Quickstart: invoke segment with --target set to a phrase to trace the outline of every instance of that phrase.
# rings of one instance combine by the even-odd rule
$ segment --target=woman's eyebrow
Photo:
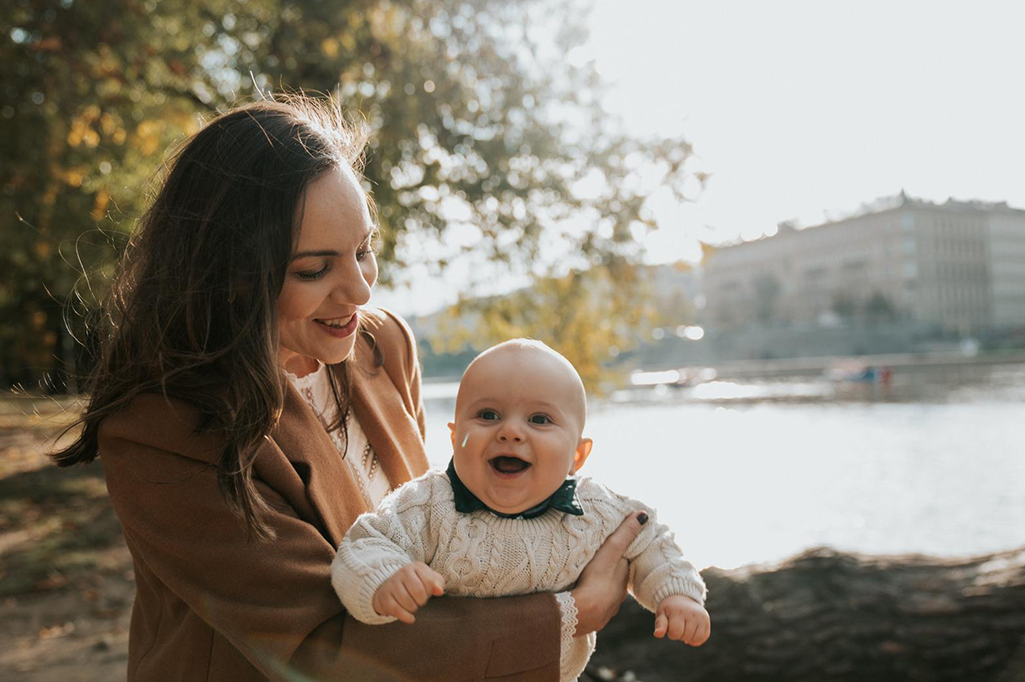
[[[336,257],[340,255],[339,252],[331,250],[322,250],[318,251],[306,251],[295,253],[290,257],[289,261],[307,257]]]
[[[336,257],[340,255],[340,252],[333,250],[311,250],[298,252],[290,256],[290,261],[306,257]],[[364,234],[360,242],[361,245],[373,236],[378,229],[377,225],[372,225],[370,229]]]

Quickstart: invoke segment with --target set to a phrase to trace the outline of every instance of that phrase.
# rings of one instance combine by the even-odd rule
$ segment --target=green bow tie
[[[455,507],[458,512],[465,513],[471,513],[480,509],[484,509],[502,518],[527,519],[538,517],[551,508],[573,515],[580,516],[584,513],[575,496],[577,482],[576,478],[569,478],[550,496],[538,504],[528,509],[518,513],[512,514],[501,513],[490,508],[468,489],[459,478],[456,472],[453,458],[446,471],[453,490]]]

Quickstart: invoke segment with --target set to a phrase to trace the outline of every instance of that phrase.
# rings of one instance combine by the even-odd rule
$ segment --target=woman
[[[364,308],[377,275],[372,207],[357,176],[364,141],[327,105],[297,98],[242,107],[210,122],[176,153],[163,186],[124,255],[107,308],[107,323],[80,438],[54,457],[61,467],[102,457],[108,490],[133,557],[137,587],[129,642],[129,680],[232,680],[295,679],[298,672],[314,679],[558,679],[559,637],[573,631],[575,601],[578,635],[602,628],[624,598],[626,575],[622,554],[640,527],[628,519],[588,567],[571,596],[534,595],[497,600],[433,599],[414,625],[368,627],[346,617],[330,585],[329,567],[339,541],[359,514],[373,507],[388,490],[427,470],[416,344],[403,320],[389,313]]]

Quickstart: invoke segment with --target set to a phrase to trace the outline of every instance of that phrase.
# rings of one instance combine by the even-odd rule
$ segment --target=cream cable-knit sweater
[[[645,510],[651,518],[625,554],[630,564],[630,590],[639,603],[652,612],[669,595],[685,595],[703,604],[707,590],[699,573],[682,555],[667,527],[655,521],[655,511],[636,501],[615,493],[587,477],[579,480],[576,495],[585,514],[576,517],[553,509],[534,519],[505,519],[482,509],[467,515],[455,511],[452,487],[444,471],[433,469],[388,495],[374,513],[362,514],[344,538],[332,566],[332,583],[346,609],[358,620],[371,624],[387,623],[396,619],[377,614],[372,607],[373,594],[399,568],[418,560],[426,563],[445,578],[445,594],[458,596],[495,597],[546,591],[557,592],[570,588],[603,542],[630,513]],[[562,643],[562,681],[577,679],[594,649],[594,633]]]

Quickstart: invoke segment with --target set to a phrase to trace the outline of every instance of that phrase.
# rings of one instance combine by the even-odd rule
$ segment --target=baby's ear
[[[590,453],[594,442],[588,438],[581,438],[578,444],[574,455],[572,468],[570,473],[574,473],[580,469],[583,465]]]
[[[456,433],[455,426],[455,422],[449,422],[447,425],[449,429],[453,448],[455,447]]]

